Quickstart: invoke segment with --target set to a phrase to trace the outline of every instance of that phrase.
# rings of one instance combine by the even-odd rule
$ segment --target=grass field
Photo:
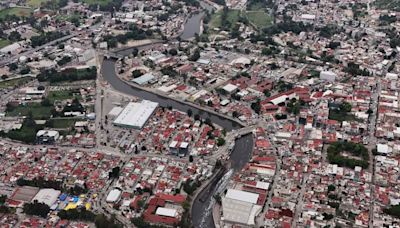
[[[261,10],[265,8],[263,4],[260,2],[255,2],[257,3],[253,3],[247,6],[247,9],[251,11],[256,11]]]
[[[271,25],[273,21],[272,17],[267,13],[263,11],[249,11],[245,13],[249,21],[253,24],[258,28],[263,28]]]
[[[50,91],[47,97],[50,101],[52,103],[53,103],[57,100],[62,100],[71,99],[75,97],[79,98],[80,97],[73,94],[78,92],[76,91],[67,90],[65,91]]]
[[[43,106],[39,103],[30,103],[32,104],[22,105],[16,107],[11,111],[6,113],[7,116],[26,116],[31,112],[34,119],[48,119],[51,115],[51,110],[54,108],[51,106]]]
[[[23,78],[13,79],[4,81],[0,81],[0,89],[9,88],[15,88],[13,87],[18,86],[24,84],[29,81],[33,80],[33,78],[29,77],[25,77]]]
[[[27,6],[28,5],[31,7],[35,8],[40,7],[42,3],[49,1],[47,0],[28,0],[27,2]]]
[[[51,125],[52,128],[69,128],[74,126],[76,121],[78,121],[81,119],[62,118],[64,119],[50,119],[49,122],[50,120],[52,124]]]
[[[222,10],[214,14],[213,14],[211,19],[209,23],[211,29],[216,28],[221,28],[222,24],[221,23]],[[231,25],[232,28],[237,22],[239,20],[240,12],[239,10],[229,10],[227,14],[227,21],[229,21]]]
[[[1,39],[0,37],[0,48],[2,48],[10,44],[10,41],[6,39]]]
[[[81,0],[81,1],[90,5],[90,4],[94,4],[105,5],[113,1],[111,0]]]
[[[32,13],[32,9],[26,8],[14,7],[12,8],[7,8],[0,11],[0,18],[3,18],[7,16],[8,15],[14,15],[20,17],[25,16],[23,17],[27,17]]]

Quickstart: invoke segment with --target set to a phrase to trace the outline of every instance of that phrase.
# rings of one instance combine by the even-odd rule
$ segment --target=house
[[[39,144],[54,144],[60,136],[58,131],[50,130],[39,130],[36,135],[36,142]]]

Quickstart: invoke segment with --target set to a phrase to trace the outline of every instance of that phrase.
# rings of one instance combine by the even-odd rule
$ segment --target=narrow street
[[[369,170],[368,170],[371,174],[371,179],[370,188],[371,196],[369,214],[369,227],[373,227],[374,211],[375,193],[374,178],[375,180],[374,169],[375,163],[374,157],[374,153],[373,155],[372,150],[376,148],[377,140],[376,136],[375,138],[376,123],[378,116],[378,112],[379,96],[381,92],[381,80],[379,79],[378,78],[375,90],[373,92],[371,99],[370,108],[373,112],[370,114],[368,130],[369,136],[368,142],[369,141],[368,147],[369,155]]]
[[[279,179],[280,174],[281,166],[282,159],[278,151],[277,146],[274,142],[270,136],[269,138],[269,142],[270,140],[273,149],[274,149],[276,156],[276,168],[275,173],[272,184],[268,193],[268,197],[266,201],[265,205],[263,209],[257,217],[256,220],[256,225],[257,227],[261,227],[264,226],[265,213],[267,212],[271,204],[272,199],[273,195],[273,192],[276,186]]]

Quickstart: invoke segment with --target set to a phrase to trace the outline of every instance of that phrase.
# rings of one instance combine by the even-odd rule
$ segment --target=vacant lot
[[[34,79],[30,77],[25,77],[23,78],[13,79],[4,81],[0,81],[0,89],[9,88],[14,88],[16,86],[22,85]]]
[[[51,110],[54,108],[51,106],[43,106],[39,103],[30,103],[32,104],[20,105],[14,108],[6,113],[7,116],[28,116],[29,112],[33,113],[32,114],[33,119],[48,119],[51,115]]]
[[[83,119],[69,118],[59,118],[57,119],[50,119],[49,122],[49,127],[54,128],[60,129],[63,128],[70,128],[74,126],[76,124],[74,123]]]
[[[26,8],[15,7],[11,8],[7,8],[0,11],[0,18],[4,18],[8,15],[14,15],[20,17],[28,17],[32,13],[32,9]]]
[[[50,91],[47,97],[51,103],[53,103],[58,100],[59,101],[65,100],[68,99],[72,99],[75,97],[79,98],[80,97],[78,94],[79,91],[66,90],[64,91]]]

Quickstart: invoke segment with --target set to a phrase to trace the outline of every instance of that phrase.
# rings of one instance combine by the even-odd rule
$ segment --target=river
[[[201,32],[202,20],[206,12],[202,11],[193,14],[188,18],[184,26],[184,30],[180,36],[182,40],[187,40],[192,38],[196,35],[194,34],[199,34],[199,36]],[[210,5],[210,4],[203,1],[199,1],[201,6],[204,10],[206,10],[211,13],[214,9],[214,7]]]
[[[236,172],[241,170],[244,166],[250,159],[252,154],[253,142],[253,137],[251,133],[236,140],[235,145],[230,157],[231,169],[226,172],[222,177],[218,176],[212,180],[211,184],[204,189],[193,202],[191,217],[192,215],[192,223],[194,227],[199,228],[213,228],[215,227],[213,218],[212,209],[215,203],[214,195],[222,195],[228,184],[230,179]]]

